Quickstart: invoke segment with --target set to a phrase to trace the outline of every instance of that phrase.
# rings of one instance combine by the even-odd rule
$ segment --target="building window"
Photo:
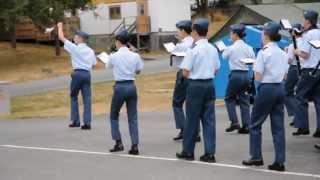
[[[120,6],[111,6],[109,9],[109,16],[111,20],[117,20],[121,19],[121,10]]]

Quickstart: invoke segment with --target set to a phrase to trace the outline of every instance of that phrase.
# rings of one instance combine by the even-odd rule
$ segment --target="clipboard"
[[[282,19],[281,18],[280,23],[283,29],[287,30],[291,30],[292,28],[292,26],[289,20],[287,19]]]
[[[98,56],[97,54],[97,58],[101,61],[106,65],[108,65],[110,61],[110,55],[109,55],[105,52],[100,53]]]

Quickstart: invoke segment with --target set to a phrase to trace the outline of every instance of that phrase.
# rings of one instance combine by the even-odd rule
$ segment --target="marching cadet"
[[[293,44],[290,44],[287,50],[287,54],[289,58],[289,64],[290,64],[286,80],[285,81],[285,91],[286,93],[285,104],[287,111],[289,117],[294,116],[294,107],[296,102],[295,99],[295,89],[299,79],[297,60],[294,53],[294,48]],[[294,36],[295,36],[297,43],[297,47],[301,47],[302,39],[301,37],[303,32],[303,26],[300,24],[295,24],[292,26],[293,28],[290,33]],[[293,122],[289,123],[292,127],[294,124],[294,120],[293,118]],[[304,62],[299,62],[302,63]]]
[[[177,141],[183,139],[183,132],[185,121],[185,113],[183,109],[183,107],[186,97],[186,91],[188,82],[186,78],[184,78],[182,69],[179,68],[180,65],[183,60],[183,57],[181,57],[173,56],[173,65],[174,67],[179,69],[176,76],[176,81],[174,90],[173,95],[173,100],[172,104],[174,115],[175,120],[176,128],[180,130],[179,134],[172,140]],[[177,34],[178,38],[182,40],[181,41],[180,43],[176,44],[176,47],[173,52],[185,52],[192,47],[194,41],[190,34],[191,34],[192,28],[192,21],[190,20],[182,20],[184,21],[180,21],[176,24],[177,30],[178,28]],[[197,142],[201,141],[201,139],[199,135],[197,137]]]
[[[255,79],[261,83],[258,88],[258,92],[254,103],[250,125],[250,151],[251,159],[243,161],[243,165],[250,166],[254,165],[259,166],[264,165],[261,148],[261,141],[262,137],[261,128],[267,117],[270,115],[271,123],[271,128],[275,151],[275,161],[272,165],[268,166],[268,170],[285,171],[285,140],[284,117],[284,105],[285,91],[282,83],[286,74],[288,67],[288,59],[286,53],[279,48],[276,42],[281,40],[281,35],[279,34],[280,26],[278,23],[270,22],[264,25],[262,39],[264,47],[257,55],[257,59],[254,65]]]
[[[186,122],[184,131],[183,146],[182,152],[176,154],[177,158],[187,160],[194,160],[194,151],[200,120],[201,119],[203,130],[204,146],[205,154],[200,157],[200,161],[214,163],[215,161],[215,144],[216,140],[215,111],[215,91],[213,83],[213,79],[220,66],[219,56],[216,48],[210,44],[206,38],[209,25],[209,21],[206,19],[196,19],[193,24],[191,34],[195,42],[195,47],[187,52],[187,54],[180,67],[183,71],[184,76],[189,79],[186,98]]]
[[[78,95],[80,90],[83,98],[84,109],[83,118],[84,125],[80,128],[83,130],[90,130],[91,128],[92,111],[91,108],[92,104],[91,93],[91,77],[90,72],[93,66],[96,65],[96,59],[94,51],[90,47],[89,48],[85,42],[89,37],[87,33],[80,31],[76,31],[74,38],[75,44],[66,39],[64,35],[63,28],[63,23],[57,23],[58,29],[58,34],[59,38],[64,44],[64,49],[70,54],[72,63],[73,71],[71,75],[72,80],[71,81],[70,98],[71,96],[71,119],[72,123],[68,126],[71,128],[80,127],[80,122],[78,102]]]
[[[183,131],[185,123],[185,113],[183,109],[184,101],[185,103],[187,84],[187,79],[183,77],[183,73],[182,69],[179,69],[176,76],[175,88],[174,88],[172,105],[173,109],[176,128],[180,130],[179,134],[172,140],[176,140],[175,141],[183,139]],[[193,39],[190,34],[191,34],[192,28],[192,21],[190,20],[183,20],[185,21],[180,21],[176,24],[177,30],[178,28],[177,34],[179,39],[181,39],[181,42],[177,44],[175,50],[173,51],[180,52],[185,52],[190,48],[191,48],[193,43]],[[183,57],[178,57],[174,56],[173,59],[173,66],[178,69],[183,59]]]
[[[246,92],[250,85],[250,78],[248,72],[248,66],[240,60],[247,58],[255,59],[255,55],[252,47],[248,45],[242,40],[245,36],[245,25],[241,24],[235,24],[230,27],[231,32],[230,37],[233,43],[233,44],[226,49],[222,54],[223,58],[229,60],[229,65],[231,72],[229,76],[229,82],[227,87],[225,101],[228,114],[231,125],[226,130],[226,132],[231,132],[237,129],[239,134],[248,134],[249,132],[248,127],[250,119],[250,101],[249,96]],[[237,100],[239,101],[241,113],[242,127],[240,127],[237,116],[236,110]]]
[[[109,152],[117,152],[125,150],[123,145],[120,131],[119,126],[119,114],[123,104],[126,103],[127,110],[127,114],[129,126],[129,130],[132,144],[131,148],[128,153],[132,155],[139,155],[139,151],[138,147],[139,141],[138,122],[137,105],[138,96],[137,95],[137,91],[134,80],[137,73],[138,75],[143,68],[143,63],[140,57],[137,53],[132,52],[128,49],[127,44],[129,40],[129,36],[127,31],[123,30],[116,34],[116,47],[118,51],[110,56],[110,60],[106,66],[113,69],[113,75],[115,80],[114,91],[111,104],[110,117],[112,139],[115,141],[115,145]]]
[[[316,87],[320,80],[320,75],[312,76],[310,74],[316,67],[319,60],[320,55],[320,51],[312,47],[308,42],[311,40],[320,40],[320,31],[318,28],[317,30],[318,12],[311,10],[309,10],[304,13],[304,20],[303,24],[304,28],[304,32],[302,37],[303,43],[299,49],[295,50],[295,54],[302,58],[302,65],[301,63],[302,71],[301,76],[297,86],[296,93],[295,119],[295,126],[299,129],[293,133],[294,136],[305,135],[310,134],[309,126],[308,109],[308,99],[311,98],[315,102],[315,106],[317,114],[317,129],[313,136],[316,137],[320,137],[320,97],[318,96],[310,97],[310,94],[316,94]]]

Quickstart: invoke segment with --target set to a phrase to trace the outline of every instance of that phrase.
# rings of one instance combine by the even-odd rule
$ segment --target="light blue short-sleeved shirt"
[[[248,70],[248,66],[240,60],[247,58],[255,59],[255,54],[252,47],[248,45],[242,40],[237,40],[222,53],[223,58],[229,60],[229,64],[230,70]]]
[[[302,43],[300,49],[302,51],[309,54],[309,58],[301,61],[302,62],[301,67],[304,68],[315,68],[320,58],[320,49],[316,49],[312,47],[309,43],[309,41],[314,40],[320,40],[320,30],[318,29],[313,29],[304,33],[302,37]]]
[[[192,37],[190,36],[188,36],[184,38],[181,42],[176,44],[176,47],[173,52],[187,52],[187,50],[191,48],[193,44],[194,41]],[[184,57],[173,57],[173,66],[175,67],[179,67],[181,63],[182,62]]]
[[[66,51],[70,53],[72,64],[73,69],[81,69],[91,71],[92,67],[97,64],[95,53],[93,50],[84,43],[79,44],[77,45],[73,43],[68,40],[66,40],[64,44],[64,48]]]
[[[289,59],[292,60],[291,66],[292,65],[297,65],[297,61],[294,53],[294,48],[293,44],[290,44],[288,48],[288,50],[287,54]],[[297,43],[297,48],[299,49],[302,45],[302,38],[298,38],[296,39]],[[306,62],[303,58],[299,57],[301,67],[303,67],[304,63]]]
[[[144,65],[143,62],[138,54],[131,51],[126,47],[122,47],[115,53],[111,55],[110,56],[110,60],[107,67],[113,69],[113,74],[115,81],[135,80],[136,72],[142,70]]]
[[[288,61],[289,60],[287,54],[281,49],[279,47],[276,43],[272,42],[265,45],[263,49],[259,51],[256,62],[254,64],[254,71],[258,73],[262,74],[262,78],[261,83],[281,83],[284,79],[286,74],[287,74],[289,66]]]
[[[186,70],[190,71],[189,79],[196,80],[198,80],[211,79],[215,77],[215,72],[220,68],[220,64],[219,55],[217,50],[214,46],[209,43],[207,39],[201,39],[196,42],[196,46],[194,48],[187,51],[187,54],[180,66],[180,68]]]

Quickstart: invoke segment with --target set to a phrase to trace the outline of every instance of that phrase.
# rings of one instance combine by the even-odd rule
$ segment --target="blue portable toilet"
[[[216,94],[217,98],[221,98],[225,97],[225,94],[228,83],[228,78],[230,71],[228,61],[223,58],[221,54],[220,55],[220,61],[221,65],[220,70],[215,78],[214,83],[216,91]],[[262,30],[257,27],[259,26],[246,26],[246,33],[245,42],[251,46],[252,46],[256,54],[262,48],[261,35]],[[283,37],[281,41],[278,43],[281,48],[283,48],[289,45],[290,41],[287,37]],[[228,46],[230,46],[232,42],[229,35],[226,35],[219,40],[222,41]],[[213,44],[216,42],[212,42]]]

